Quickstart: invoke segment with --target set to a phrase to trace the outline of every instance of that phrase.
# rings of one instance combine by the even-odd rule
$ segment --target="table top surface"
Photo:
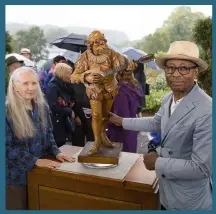
[[[52,170],[51,174],[61,176],[70,176],[74,178],[86,181],[94,180],[95,182],[106,183],[104,184],[109,183],[113,185],[123,185],[124,188],[137,190],[139,191],[152,192],[156,193],[158,190],[158,179],[157,179],[155,171],[150,171],[146,169],[143,163],[143,156],[144,155],[140,154],[137,160],[130,169],[124,178],[125,179],[112,179],[104,177],[100,177],[96,175],[89,175],[81,173],[79,173],[71,171],[70,172],[66,171]],[[83,148],[69,145],[65,145],[60,148],[63,154],[70,156],[72,156],[78,152]],[[32,172],[48,173],[46,172],[50,169],[44,169],[37,167],[32,170]],[[136,154],[130,153],[130,155],[138,155]]]

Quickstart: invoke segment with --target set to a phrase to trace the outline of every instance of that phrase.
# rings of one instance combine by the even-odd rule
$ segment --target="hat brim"
[[[25,62],[21,60],[16,60],[18,61],[14,61],[12,62],[7,64],[7,67],[13,64],[18,62],[22,64],[23,63]]]
[[[30,53],[32,52],[20,52],[20,55],[25,54],[33,55]]]
[[[208,64],[203,60],[199,58],[190,57],[185,55],[164,55],[166,56],[158,57],[156,58],[155,61],[156,64],[159,68],[164,69],[165,64],[167,60],[174,59],[178,59],[185,60],[193,62],[198,65],[199,69],[199,72],[203,72],[203,71],[207,70],[208,66]]]

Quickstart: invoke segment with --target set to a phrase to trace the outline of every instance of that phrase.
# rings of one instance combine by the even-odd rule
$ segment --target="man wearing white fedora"
[[[212,210],[212,191],[211,187],[212,169],[212,99],[199,87],[195,81],[199,72],[205,71],[208,66],[206,62],[199,58],[199,50],[196,44],[188,41],[176,41],[170,45],[168,53],[165,56],[156,58],[156,64],[165,71],[166,80],[171,91],[168,95],[164,97],[160,108],[154,117],[144,118],[121,118],[114,114],[110,113],[110,122],[120,126],[127,130],[154,132],[161,132],[162,138],[160,147],[160,151],[153,151],[144,156],[144,163],[146,168],[150,170],[155,170],[160,182],[159,186],[160,200],[162,209],[173,210]]]

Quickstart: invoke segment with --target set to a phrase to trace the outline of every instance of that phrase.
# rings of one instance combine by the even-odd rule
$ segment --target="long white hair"
[[[9,82],[7,93],[6,102],[6,114],[10,117],[11,117],[13,124],[14,134],[19,138],[31,137],[34,136],[35,132],[35,128],[33,124],[32,120],[29,116],[28,112],[26,111],[25,104],[25,100],[16,92],[14,88],[14,84],[20,80],[20,74],[22,73],[26,73],[30,72],[34,74],[38,78],[37,74],[32,68],[28,67],[21,67],[17,69],[16,69],[11,75]],[[47,125],[47,116],[45,110],[47,106],[42,92],[40,87],[39,80],[38,81],[36,92],[36,97],[31,101],[36,104],[38,108],[38,118],[41,123],[44,129]]]

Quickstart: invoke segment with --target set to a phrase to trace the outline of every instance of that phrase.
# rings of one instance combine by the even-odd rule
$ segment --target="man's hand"
[[[158,157],[159,157],[157,153],[155,152],[150,152],[150,153],[143,155],[144,160],[143,160],[145,167],[149,170],[155,170],[155,164]]]
[[[63,153],[60,153],[56,155],[56,159],[62,162],[66,161],[65,160],[69,162],[75,162],[76,159],[73,157],[64,155]]]
[[[110,112],[109,115],[109,122],[114,124],[118,126],[122,126],[122,124],[123,118],[118,116],[115,114]]]

